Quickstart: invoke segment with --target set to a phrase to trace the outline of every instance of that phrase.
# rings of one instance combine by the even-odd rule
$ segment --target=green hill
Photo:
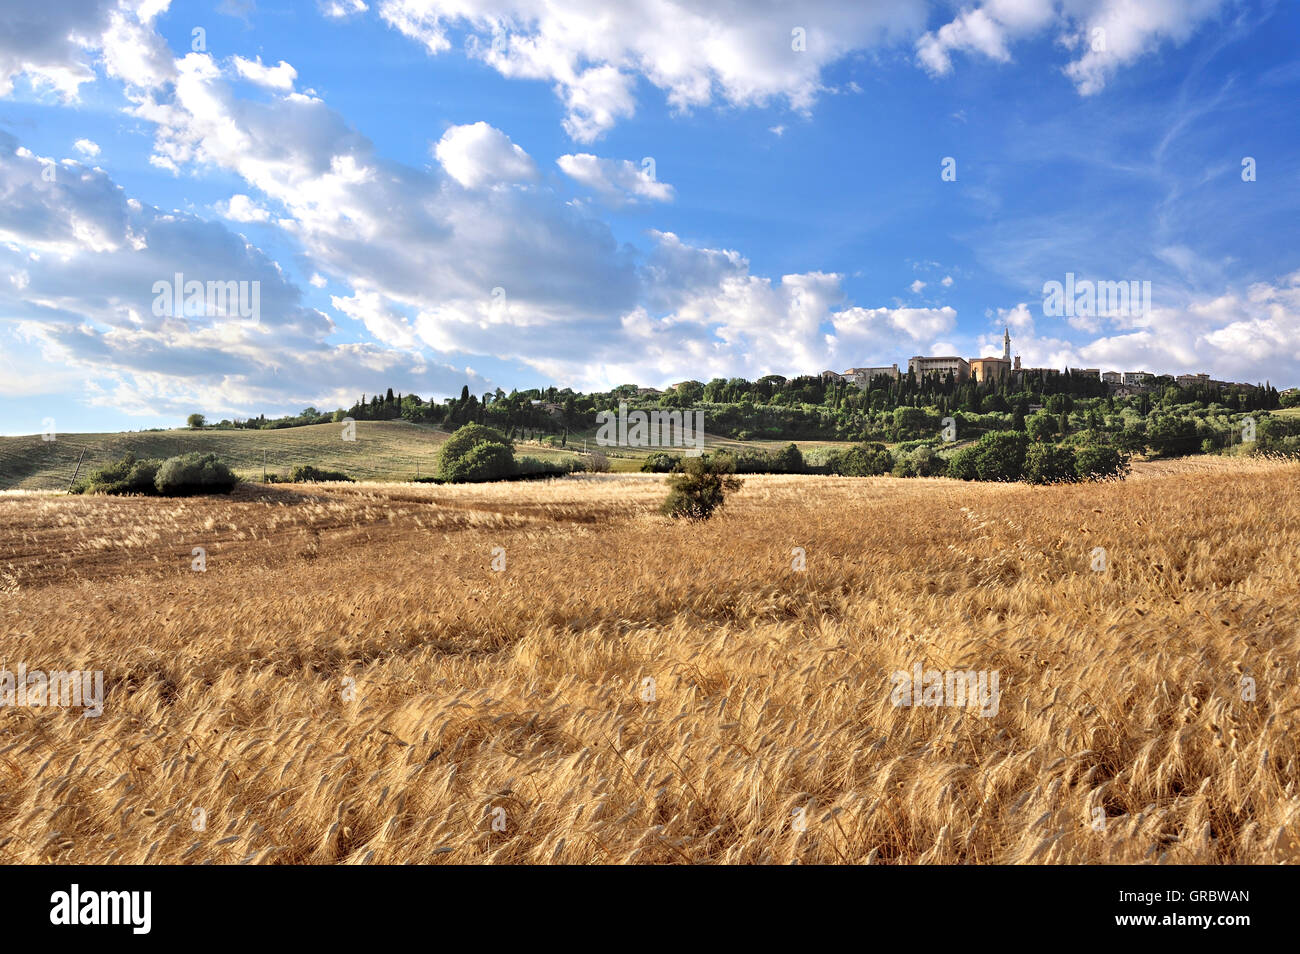
[[[40,435],[0,438],[0,489],[66,489],[81,459],[80,475],[131,452],[138,458],[165,458],[192,451],[216,453],[243,478],[260,479],[263,471],[287,475],[296,465],[305,464],[343,472],[357,479],[407,479],[432,473],[440,446],[449,436],[447,432],[404,422],[361,422],[356,423],[355,441],[342,440],[342,425],[334,423],[268,430],[197,430],[181,429],[145,432],[58,434],[54,441],[44,442]]]
[[[434,473],[440,447],[450,435],[447,431],[403,421],[358,421],[354,441],[343,441],[341,424],[334,423],[264,430],[177,429],[139,432],[58,434],[53,442],[44,442],[40,435],[0,437],[0,489],[66,490],[76,472],[81,476],[130,452],[138,458],[165,458],[191,452],[215,453],[245,479],[260,480],[262,472],[287,476],[296,465],[308,465],[341,472],[360,480],[405,480]],[[586,434],[570,434],[568,449],[517,440],[516,455],[558,460],[570,457],[586,448],[605,452],[615,473],[638,471],[643,459],[657,448],[597,448],[594,429]],[[768,451],[785,445],[785,441],[744,442],[706,434],[705,449],[756,447]],[[796,441],[803,451],[839,445],[830,441]]]

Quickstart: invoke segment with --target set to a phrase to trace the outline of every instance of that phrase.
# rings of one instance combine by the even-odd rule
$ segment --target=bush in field
[[[681,466],[681,456],[663,452],[656,452],[647,456],[640,468],[641,472],[650,473],[667,473],[679,471]]]
[[[611,469],[611,465],[607,456],[601,451],[597,450],[593,450],[585,463],[585,469],[592,473],[608,473]]]
[[[237,476],[213,453],[203,454],[195,452],[167,459],[158,469],[154,481],[157,491],[166,496],[182,496],[217,493],[229,494],[238,482]]]
[[[440,451],[437,476],[448,482],[501,479],[513,473],[513,444],[509,439],[494,428],[472,423],[461,427],[449,438]],[[504,458],[499,449],[478,454],[470,464],[465,461],[478,447],[491,444],[504,450],[511,463],[502,473],[501,462]],[[495,476],[470,476],[490,473]]]
[[[1076,477],[1076,457],[1073,448],[1049,443],[1034,443],[1028,449],[1025,457],[1023,469],[1023,478],[1026,482],[1034,484],[1049,484],[1075,481]]]
[[[1077,477],[1081,480],[1100,480],[1114,478],[1123,479],[1130,471],[1129,457],[1117,449],[1106,445],[1090,444],[1079,448],[1076,453],[1075,469]]]
[[[506,479],[515,473],[515,463],[512,449],[503,443],[485,442],[474,445],[469,451],[452,462],[450,466],[440,472],[440,476],[453,483],[490,481]]]
[[[686,458],[683,462],[683,472],[669,478],[670,492],[660,511],[666,516],[697,521],[709,519],[717,508],[723,506],[727,494],[733,493],[741,487],[742,481],[734,476],[732,460],[722,455],[706,455],[699,457]]]
[[[947,466],[947,477],[971,481],[979,479],[976,463],[979,451],[974,445],[960,449],[949,458]]]
[[[803,473],[805,469],[803,456],[796,444],[790,443],[770,457],[770,470],[775,473],[798,474]]]
[[[574,469],[574,461],[567,461],[561,462],[529,456],[523,456],[515,459],[514,475],[523,477],[562,476]]]
[[[137,460],[129,453],[119,460],[93,471],[86,477],[78,481],[71,489],[73,493],[134,494],[154,495],[158,492],[155,483],[156,474],[163,462],[158,459]]]
[[[925,477],[943,475],[947,470],[947,462],[930,447],[920,447],[908,453],[900,453],[897,457],[892,470],[893,475],[899,477]]]
[[[1013,431],[1000,431],[983,435],[976,444],[975,467],[978,479],[986,481],[1016,481],[1021,478],[1028,441],[1026,433]]]
[[[291,482],[353,482],[352,478],[342,472],[320,469],[310,465],[300,465],[293,468],[290,477]]]
[[[854,445],[843,450],[834,449],[828,452],[825,458],[824,469],[826,473],[847,476],[876,476],[889,473],[894,463],[894,458],[882,443],[864,443]]]

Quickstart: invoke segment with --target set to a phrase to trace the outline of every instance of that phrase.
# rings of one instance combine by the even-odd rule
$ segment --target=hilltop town
[[[908,359],[907,372],[919,380],[929,375],[945,376],[951,374],[956,383],[972,379],[979,383],[1010,377],[1013,385],[1024,383],[1028,378],[1041,380],[1065,374],[1075,378],[1091,378],[1105,383],[1110,393],[1119,396],[1139,393],[1148,389],[1163,375],[1147,371],[1102,371],[1097,368],[1069,368],[1023,367],[1019,354],[1012,358],[1010,330],[1004,327],[1003,352],[1001,357],[964,358],[959,356],[914,356]],[[843,372],[824,370],[819,377],[828,380],[853,383],[866,390],[876,378],[882,377],[897,381],[902,373],[898,364],[883,366],[850,368]],[[1212,379],[1208,373],[1168,375],[1179,387],[1252,387],[1256,385]]]

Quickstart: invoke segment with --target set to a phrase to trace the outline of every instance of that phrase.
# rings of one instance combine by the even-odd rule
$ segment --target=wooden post
[[[73,475],[70,481],[66,492],[70,493],[72,487],[75,483],[85,452],[85,447],[83,446]]]

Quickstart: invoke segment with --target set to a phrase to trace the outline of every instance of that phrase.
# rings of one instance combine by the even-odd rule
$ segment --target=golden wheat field
[[[1048,487],[891,478],[751,477],[712,522],[686,526],[658,516],[663,479],[636,475],[458,487],[392,484],[247,487],[228,498],[175,500],[17,495],[0,497],[0,668],[103,670],[106,699],[98,719],[71,708],[7,707],[0,715],[0,861],[30,863],[1269,863],[1298,861],[1300,465],[1246,460],[1142,466],[1127,483]],[[890,673],[923,667],[998,671],[999,711],[893,705]],[[206,550],[206,571],[192,569],[195,546]]]

